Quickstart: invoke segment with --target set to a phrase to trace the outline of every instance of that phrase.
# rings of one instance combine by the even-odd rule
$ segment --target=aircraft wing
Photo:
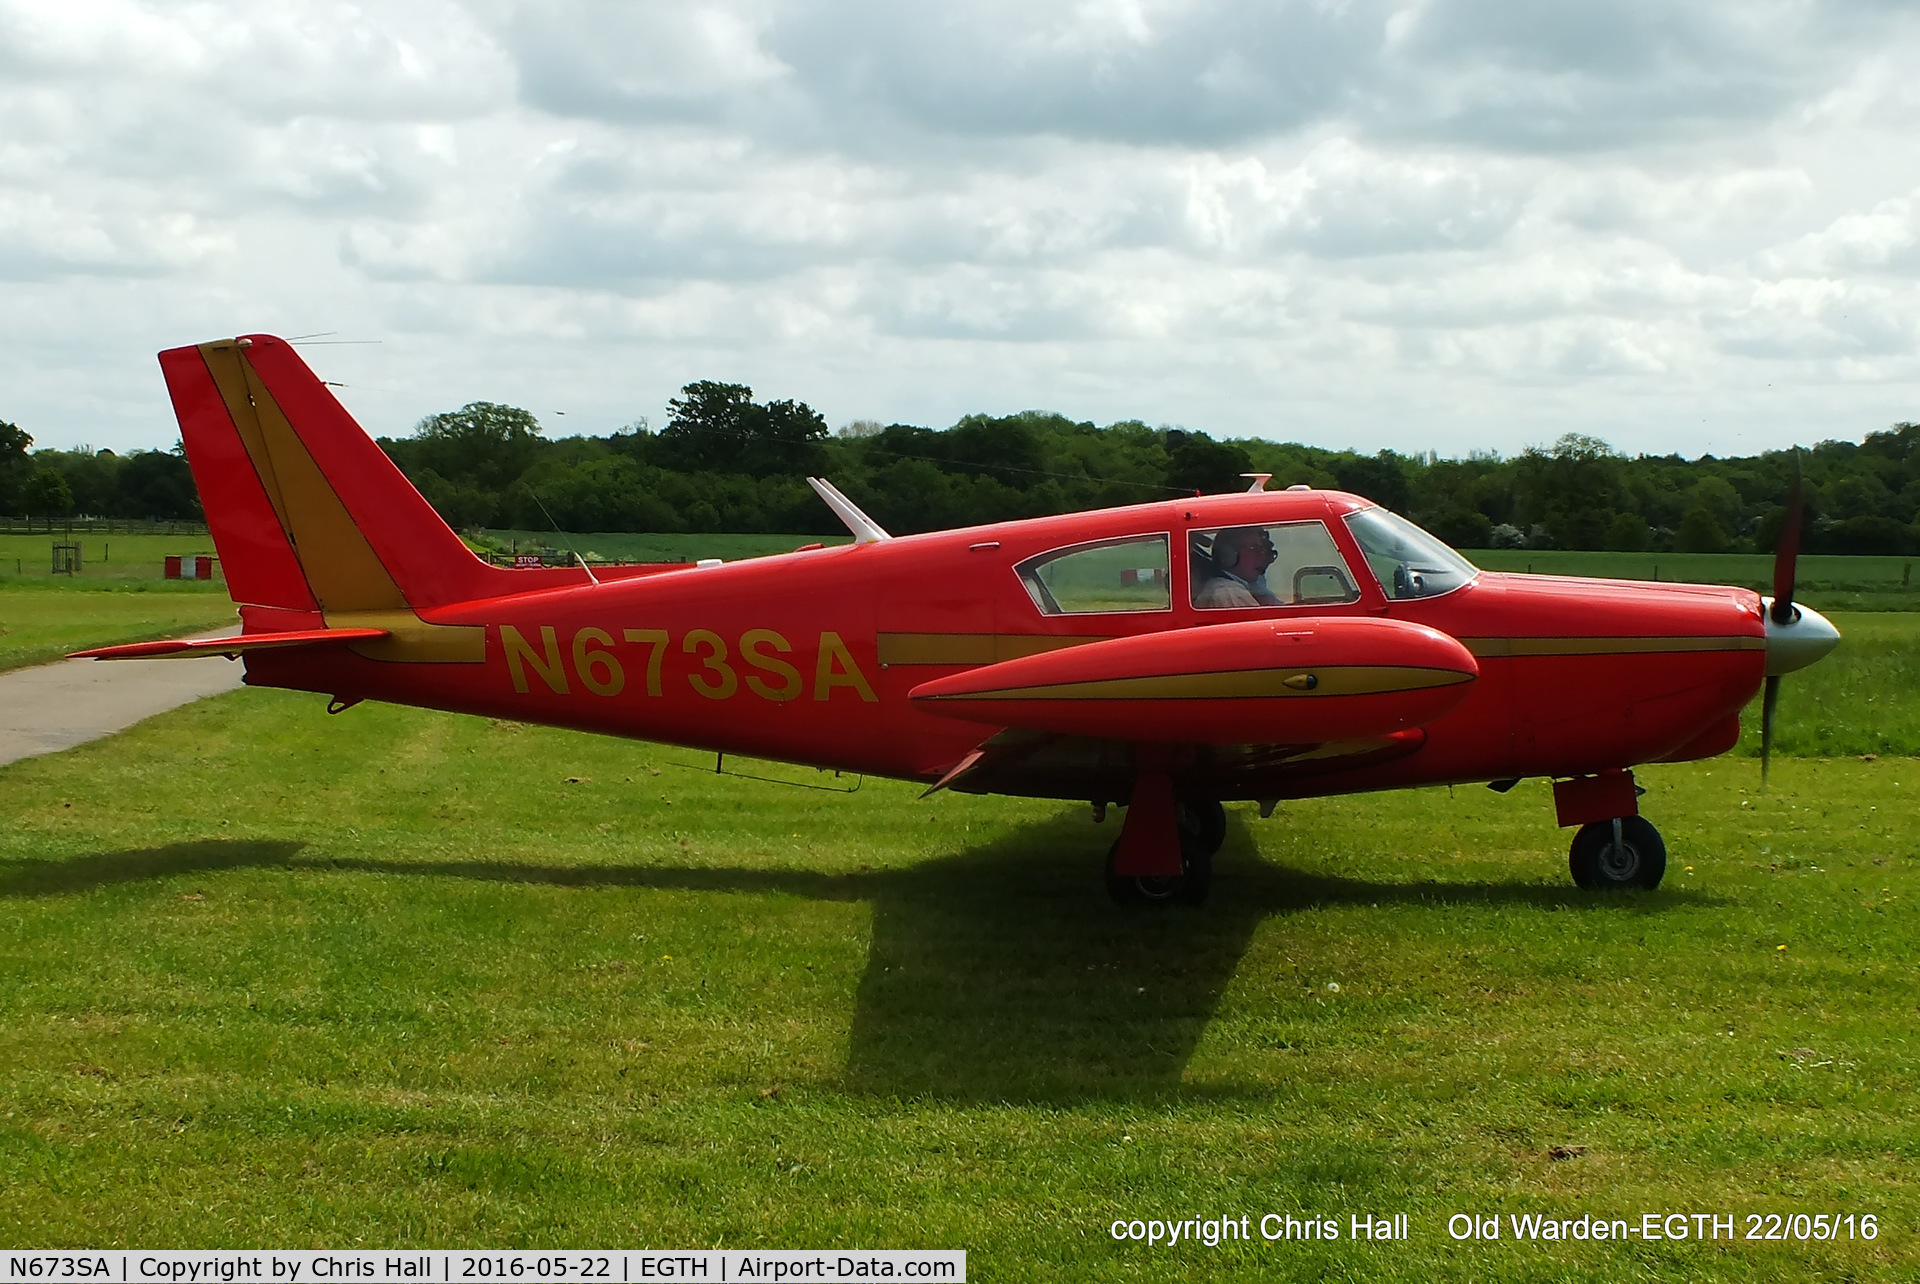
[[[921,684],[908,694],[914,704],[928,712],[1004,728],[1125,742],[1215,745],[1277,744],[1310,745],[1373,739],[1421,728],[1463,701],[1480,670],[1461,642],[1428,626],[1381,618],[1342,616],[1273,621],[1247,621],[1104,640],[982,666]]]
[[[941,791],[1041,797],[1078,797],[1124,801],[1128,796],[1136,769],[1134,745],[1117,740],[1007,729],[993,735],[952,765],[922,797]],[[1381,764],[1413,753],[1427,741],[1425,729],[1413,728],[1383,735],[1319,743],[1251,743],[1231,745],[1187,745],[1176,749],[1171,763],[1177,786],[1196,795],[1229,798],[1268,798],[1295,795],[1302,781]]]

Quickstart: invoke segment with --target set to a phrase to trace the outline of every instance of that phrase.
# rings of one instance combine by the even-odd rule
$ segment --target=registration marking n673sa
[[[666,656],[672,649],[690,658],[691,666],[683,674],[691,691],[710,700],[727,700],[743,689],[742,675],[736,664],[745,665],[744,689],[769,702],[786,702],[805,696],[809,684],[803,668],[783,657],[796,654],[793,644],[776,629],[745,629],[732,644],[714,629],[688,629],[675,649],[669,630],[622,628],[619,642],[605,629],[587,626],[575,631],[564,649],[555,626],[538,626],[533,640],[517,626],[502,624],[498,633],[513,689],[523,695],[534,691],[529,674],[553,694],[574,695],[572,680],[593,695],[611,699],[626,690],[627,676],[621,653],[626,647],[645,647],[644,692],[650,698],[664,695]],[[838,631],[819,632],[811,675],[811,699],[827,702],[838,688],[848,689],[862,702],[878,701],[871,684]]]

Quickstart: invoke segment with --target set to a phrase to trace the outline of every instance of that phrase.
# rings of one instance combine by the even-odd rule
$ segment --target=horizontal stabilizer
[[[211,638],[164,640],[96,648],[73,653],[68,658],[88,658],[104,660],[129,659],[177,658],[212,655],[222,655],[232,658],[252,651],[272,649],[330,647],[388,637],[391,633],[386,629],[353,627],[245,634]]]

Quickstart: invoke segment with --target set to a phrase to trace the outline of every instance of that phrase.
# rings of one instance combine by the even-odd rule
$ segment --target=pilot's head
[[[1244,580],[1251,581],[1259,578],[1276,559],[1277,553],[1266,530],[1261,527],[1225,528],[1214,537],[1213,560],[1224,570]]]

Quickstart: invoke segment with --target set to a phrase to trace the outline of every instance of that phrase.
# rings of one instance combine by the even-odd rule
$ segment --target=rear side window
[[[1169,538],[1165,533],[1088,543],[1037,555],[1016,565],[1015,570],[1036,607],[1045,615],[1062,615],[1170,610],[1169,563]]]

